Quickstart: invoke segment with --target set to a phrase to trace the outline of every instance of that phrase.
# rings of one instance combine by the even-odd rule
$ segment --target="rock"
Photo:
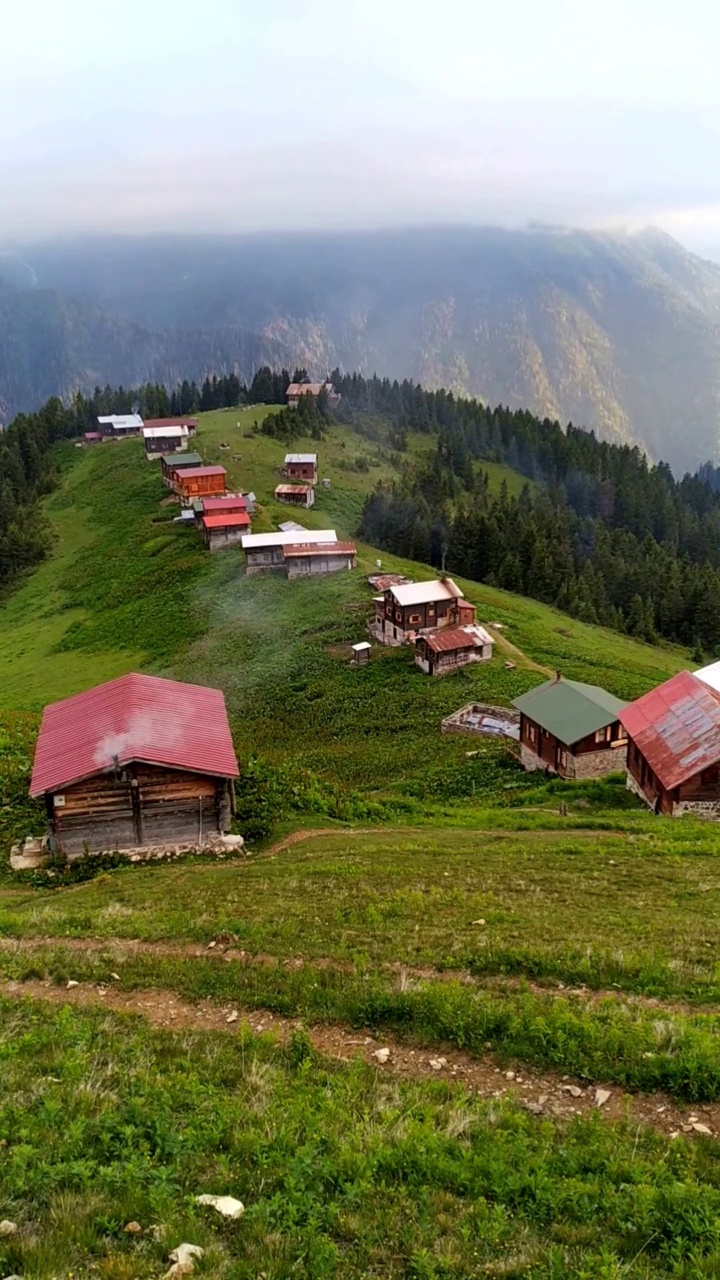
[[[238,850],[244,848],[244,838],[240,835],[227,834],[221,836],[218,842],[222,848],[230,850]]]
[[[373,1055],[379,1063],[384,1064],[390,1059],[390,1048],[384,1047],[373,1052]]]
[[[472,921],[472,925],[477,926],[483,926],[487,923],[484,918],[479,918]]]
[[[113,971],[110,975],[111,979],[116,981],[120,981],[120,975],[114,972]]]
[[[216,947],[217,944],[215,940],[212,940],[212,941],[208,943],[208,949],[212,949]]]
[[[204,1250],[199,1246],[186,1243],[182,1243],[168,1255],[173,1265],[165,1275],[164,1280],[176,1280],[176,1278],[191,1274],[194,1270],[194,1263],[196,1259],[201,1259],[204,1255]]]
[[[124,1230],[126,1233],[133,1234],[138,1234],[142,1232],[142,1227],[138,1222],[133,1220],[125,1225]]]
[[[595,1104],[598,1108],[604,1106],[611,1096],[611,1092],[605,1089],[597,1088],[595,1092]]]
[[[562,1087],[564,1091],[567,1091],[573,1098],[577,1098],[582,1096],[582,1089],[575,1085],[563,1085]]]
[[[66,989],[72,989],[78,986],[79,982],[76,980],[68,980],[66,985]]]
[[[505,1078],[508,1080],[514,1080],[516,1073],[511,1070],[505,1072]]]
[[[232,1011],[226,1018],[226,1021],[229,1025],[238,1021],[239,1015],[237,1011]]]
[[[712,1131],[709,1127],[704,1124],[700,1122],[693,1122],[692,1127],[694,1131],[698,1133],[703,1135],[712,1136]]]
[[[543,1106],[539,1103],[534,1103],[529,1101],[524,1104],[526,1109],[533,1114],[537,1115],[541,1115],[543,1112]]]
[[[231,1196],[217,1196],[209,1194],[204,1194],[196,1197],[197,1203],[210,1206],[214,1208],[224,1216],[232,1219],[236,1219],[242,1216],[245,1210],[242,1202]]]
[[[447,1059],[443,1057],[438,1058],[429,1059],[429,1064],[432,1069],[436,1071],[440,1071],[447,1066]]]
[[[0,1223],[0,1237],[8,1237],[16,1234],[18,1230],[17,1224],[9,1220],[2,1220]]]

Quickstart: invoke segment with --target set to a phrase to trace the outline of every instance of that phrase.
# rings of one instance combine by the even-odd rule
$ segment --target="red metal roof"
[[[89,431],[84,433],[84,438],[87,440],[102,440],[103,438],[102,433],[98,431]]]
[[[688,671],[683,671],[621,710],[618,718],[664,787],[671,790],[704,769],[720,762],[720,695]]]
[[[198,421],[197,417],[167,417],[169,418],[144,419],[144,426],[149,428],[164,427],[186,426],[189,428],[197,427]]]
[[[419,637],[435,652],[441,652],[480,647],[492,643],[492,638],[479,629],[463,628],[437,630]]]
[[[203,516],[202,521],[203,527],[207,529],[230,527],[238,527],[249,528],[251,523],[250,518],[245,512],[229,512]]]
[[[280,484],[275,489],[275,494],[283,494],[304,495],[313,492],[313,487],[309,485]]]
[[[203,506],[203,511],[208,514],[218,512],[237,510],[238,511],[244,511],[247,507],[247,498],[243,495],[226,495],[222,497],[210,497],[201,499]]]
[[[284,547],[284,557],[312,556],[332,554],[354,555],[356,551],[355,543],[335,541],[326,543],[307,543],[289,544]]]
[[[226,469],[218,465],[213,466],[203,466],[183,468],[180,472],[177,478],[178,482],[183,482],[189,479],[193,479],[210,476],[226,476]]]
[[[84,778],[113,769],[115,757],[121,768],[134,760],[219,777],[237,777],[238,770],[222,691],[141,674],[130,674],[45,707],[36,748],[30,790],[33,796],[59,790]]]

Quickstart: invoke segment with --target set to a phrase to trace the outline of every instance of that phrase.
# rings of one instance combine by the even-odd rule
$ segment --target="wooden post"
[[[139,783],[136,777],[131,780],[130,788],[134,829],[135,835],[138,845],[143,845],[144,841],[141,799]]]

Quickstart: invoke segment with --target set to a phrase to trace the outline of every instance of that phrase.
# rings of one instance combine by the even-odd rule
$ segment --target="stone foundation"
[[[94,850],[87,854],[72,854],[67,856],[67,862],[72,863],[84,857],[120,856],[131,863],[140,863],[169,859],[195,853],[214,856],[243,852],[244,844],[243,836],[222,835],[215,833],[200,845],[196,842],[154,844],[118,849]],[[15,871],[39,869],[46,866],[52,860],[46,837],[41,839],[29,837],[20,845],[13,846],[10,856],[10,868]]]
[[[624,769],[626,765],[626,749],[605,749],[594,752],[589,752],[578,755],[568,755],[568,762],[566,776],[577,779],[600,778]]]
[[[720,821],[720,801],[680,801],[673,807],[672,817],[681,817],[686,815],[710,821]]]
[[[525,744],[520,743],[520,760],[523,767],[526,771],[544,771],[547,769],[554,773],[556,771],[548,764],[544,761],[534,752],[529,749]]]

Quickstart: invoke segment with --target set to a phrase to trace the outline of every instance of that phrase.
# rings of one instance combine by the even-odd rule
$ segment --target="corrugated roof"
[[[354,555],[356,551],[355,543],[349,542],[341,542],[336,540],[319,543],[311,543],[307,542],[286,544],[284,548],[284,554],[286,558],[310,556],[319,556],[333,554]]]
[[[284,459],[285,465],[293,463],[296,464],[310,464],[317,465],[317,453],[309,453],[307,454],[286,454]]]
[[[620,718],[620,713],[626,704],[598,686],[561,678],[548,681],[514,700],[513,705],[532,720],[567,745],[571,745]]]
[[[222,691],[141,674],[130,674],[45,707],[36,749],[30,790],[33,796],[58,790],[91,775],[113,769],[115,757],[122,768],[134,760],[218,777],[237,777],[238,771]]]
[[[395,601],[401,606],[438,602],[443,600],[464,598],[464,594],[449,577],[443,580],[435,580],[391,586],[390,590]]]
[[[251,550],[290,545],[297,543],[297,531],[256,534],[250,534],[243,536],[242,545],[245,550]],[[337,542],[337,536],[335,530],[304,530],[303,540],[305,543],[314,542]]]
[[[315,396],[319,395],[320,391],[325,387],[329,390],[329,384],[325,383],[292,383],[288,386],[286,394],[289,396],[294,396],[302,394],[311,394]]]
[[[287,521],[279,524],[279,529],[281,532],[306,533],[306,527],[294,521]]]
[[[223,513],[204,515],[202,521],[203,526],[208,529],[222,528],[227,527],[242,527],[249,528],[251,523],[250,518],[245,512],[228,512],[224,514]]]
[[[227,473],[225,468],[219,465],[207,466],[204,465],[195,467],[183,468],[180,479],[184,480],[210,476],[225,476]]]
[[[140,430],[143,426],[143,418],[138,414],[125,414],[123,415],[108,415],[98,416],[97,422],[103,425],[110,425],[115,430],[129,430],[127,429]]]
[[[185,426],[189,428],[196,428],[198,424],[198,417],[180,417],[174,417],[151,419],[145,419],[145,426],[155,428],[160,427],[181,426]]]
[[[202,498],[197,500],[201,505],[201,509],[205,512],[209,514],[226,511],[244,511],[247,507],[247,500],[245,496],[239,494],[227,495],[220,497],[210,497]]]
[[[103,437],[101,432],[96,431],[84,432],[84,438],[87,440],[101,440]]]
[[[720,762],[720,695],[701,679],[687,671],[682,671],[626,707],[619,716],[621,722],[664,787],[671,790],[704,769]]]
[[[290,495],[306,495],[313,492],[313,487],[310,485],[279,484],[275,489],[275,495],[285,494]]]
[[[162,463],[166,470],[179,469],[204,465],[202,456],[195,452],[176,453],[167,454],[162,457]]]
[[[469,625],[469,626],[450,629],[439,629],[421,637],[434,652],[441,652],[480,647],[494,644],[492,637],[480,625]]]
[[[697,678],[702,680],[707,685],[711,688],[720,692],[720,661],[708,665],[700,669],[694,673]]]

